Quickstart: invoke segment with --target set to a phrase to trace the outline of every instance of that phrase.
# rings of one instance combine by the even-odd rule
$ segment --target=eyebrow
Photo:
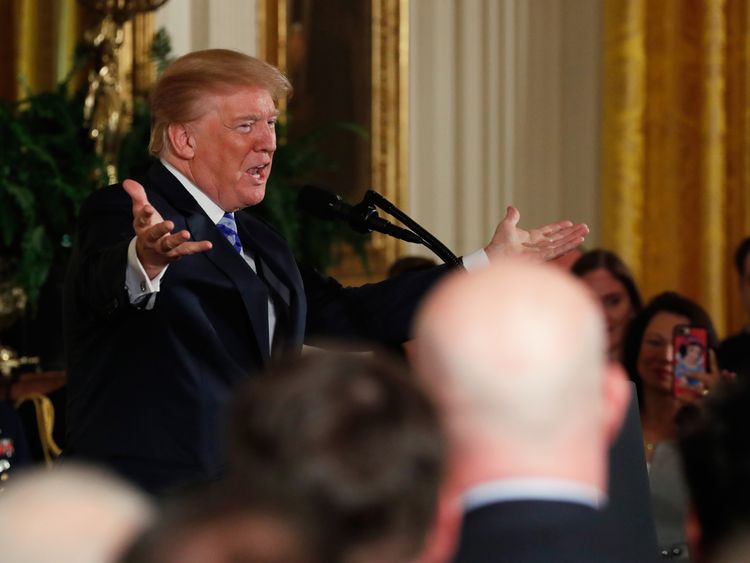
[[[247,114],[238,116],[232,119],[232,122],[246,121],[248,120],[255,121],[259,120],[264,119],[263,115],[256,113],[254,114]],[[271,118],[277,118],[281,114],[277,109],[268,116]]]

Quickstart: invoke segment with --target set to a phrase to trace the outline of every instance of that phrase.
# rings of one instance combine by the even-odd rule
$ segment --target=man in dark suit
[[[735,269],[737,273],[738,287],[742,305],[747,318],[747,322],[740,331],[724,339],[720,344],[716,352],[718,362],[721,368],[735,373],[742,377],[750,377],[750,237],[746,237],[738,246],[735,252]]]
[[[619,364],[607,365],[605,323],[599,307],[585,288],[566,273],[547,266],[509,260],[469,276],[456,276],[442,283],[428,298],[417,318],[414,342],[418,373],[432,391],[442,413],[448,436],[449,478],[446,496],[458,499],[463,518],[454,561],[458,563],[643,562],[653,558],[649,553],[639,553],[637,542],[630,542],[626,530],[610,520],[601,509],[606,502],[607,449],[621,426],[630,391]]]
[[[67,454],[104,462],[151,491],[160,491],[188,480],[210,478],[221,472],[224,464],[223,426],[227,398],[235,383],[266,366],[274,355],[299,352],[304,338],[314,334],[345,335],[386,342],[405,341],[412,312],[420,297],[444,271],[444,267],[360,288],[346,288],[296,264],[285,241],[269,227],[242,210],[262,201],[276,146],[277,101],[291,90],[288,81],[276,68],[254,58],[228,50],[206,50],[183,56],[169,67],[152,90],[152,126],[150,150],[161,158],[140,183],[129,180],[96,193],[83,205],[66,287],[65,304],[69,397]],[[579,245],[588,229],[565,221],[527,232],[516,227],[519,212],[511,208],[479,260],[498,254],[525,253],[548,259]]]

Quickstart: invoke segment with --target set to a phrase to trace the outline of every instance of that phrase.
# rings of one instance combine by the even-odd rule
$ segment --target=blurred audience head
[[[735,256],[735,266],[738,276],[739,288],[743,306],[749,321],[750,319],[750,237],[743,240],[736,249]]]
[[[507,260],[470,274],[454,274],[431,293],[417,318],[415,336],[417,371],[432,391],[443,414],[450,445],[454,486],[464,489],[481,480],[530,476],[577,480],[605,491],[607,446],[619,430],[628,398],[628,387],[619,365],[607,363],[605,323],[600,308],[589,291],[576,279],[557,267]]]
[[[687,530],[691,556],[696,563],[734,562],[747,561],[750,554],[750,443],[747,436],[750,425],[750,379],[740,378],[732,381],[725,382],[709,395],[700,408],[692,409],[689,417],[684,417],[678,430],[678,443],[692,500],[692,509]],[[744,558],[736,558],[743,553]]]
[[[613,252],[603,249],[594,249],[580,256],[571,268],[571,272],[579,278],[590,287],[602,304],[607,325],[607,331],[610,360],[621,361],[624,335],[629,322],[640,310],[642,306],[641,297],[636,283],[630,271],[621,259]]]
[[[394,261],[389,268],[387,273],[387,277],[390,278],[396,277],[408,272],[420,271],[430,269],[436,265],[435,259],[419,256],[404,256]]]
[[[674,327],[681,324],[702,326],[708,330],[708,346],[715,350],[718,340],[714,326],[707,312],[695,302],[674,292],[665,292],[652,299],[631,322],[626,333],[623,354],[623,363],[631,379],[635,382],[643,406],[644,393],[650,392],[671,394],[673,385],[672,364],[675,352],[672,343]]]
[[[409,561],[422,546],[433,519],[443,471],[444,444],[436,410],[403,366],[380,357],[330,353],[311,355],[250,382],[239,390],[232,413],[230,462],[233,475],[262,500],[283,505],[311,529],[319,544],[329,549],[326,561],[362,562]]]
[[[297,526],[294,520],[272,507],[259,504],[256,499],[247,497],[242,489],[224,481],[207,489],[196,491],[179,498],[172,499],[165,507],[157,522],[137,539],[118,563],[327,563],[324,559],[320,559],[315,551],[315,546],[309,543],[304,528]]]
[[[149,500],[129,485],[101,470],[89,467],[65,464],[51,469],[35,469],[14,476],[0,496],[0,560],[11,562],[38,563],[107,563],[116,561],[128,544],[152,519],[152,507]]]

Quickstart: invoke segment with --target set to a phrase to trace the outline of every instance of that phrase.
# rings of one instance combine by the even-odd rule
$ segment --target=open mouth
[[[255,180],[260,181],[266,178],[269,165],[269,163],[265,164],[262,164],[248,169],[246,172],[254,178]]]

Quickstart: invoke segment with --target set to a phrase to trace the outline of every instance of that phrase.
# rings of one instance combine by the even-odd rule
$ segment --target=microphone
[[[422,244],[423,240],[413,232],[393,224],[379,216],[374,206],[364,201],[352,206],[343,201],[340,196],[314,186],[306,185],[300,191],[297,201],[297,208],[323,220],[340,220],[347,221],[353,230],[365,234],[374,230],[405,241]]]

